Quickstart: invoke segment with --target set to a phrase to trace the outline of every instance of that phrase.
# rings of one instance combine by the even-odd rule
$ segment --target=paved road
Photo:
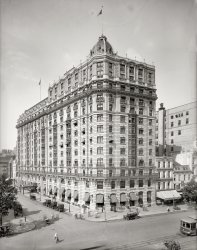
[[[182,237],[179,233],[179,222],[181,217],[182,218],[192,213],[188,211],[188,212],[173,214],[168,214],[152,217],[142,218],[137,220],[129,221],[97,222],[92,222],[81,220],[76,220],[72,217],[65,214],[60,213],[60,220],[49,226],[23,234],[7,238],[0,239],[0,249],[3,250],[29,250],[48,249],[52,250],[59,249],[77,250],[94,249],[102,250],[107,249],[126,249],[141,249],[145,250],[152,249],[161,249],[162,243],[165,239],[176,239],[181,242],[183,249],[192,250],[194,249],[196,237]],[[51,216],[53,210],[45,207],[35,201],[31,201],[26,197],[20,196],[19,199],[21,202],[27,209],[28,218],[32,220],[36,220],[43,217],[43,215]],[[55,231],[59,234],[61,242],[56,245],[53,238]]]

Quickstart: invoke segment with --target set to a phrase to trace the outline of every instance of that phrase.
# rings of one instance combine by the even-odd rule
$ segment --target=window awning
[[[100,203],[100,204],[104,203],[104,195],[102,194],[97,194],[96,197],[96,203]]]
[[[126,194],[124,193],[120,195],[120,202],[126,202],[127,201],[126,196]]]
[[[74,198],[75,200],[78,199],[78,191],[76,189],[74,192]]]
[[[90,194],[91,193],[87,192],[85,194],[84,200],[85,202],[89,202],[90,200]]]
[[[67,197],[67,198],[71,197],[71,190],[69,188],[67,191],[67,195],[66,193]]]
[[[132,193],[132,191],[129,195],[131,201],[135,201],[139,199],[138,198],[135,193]]]
[[[118,201],[118,200],[115,194],[111,194],[110,198],[110,202],[113,203],[119,202]]]
[[[167,200],[180,199],[181,197],[181,195],[175,190],[171,190],[167,191],[161,191],[157,192],[157,198],[167,201]]]

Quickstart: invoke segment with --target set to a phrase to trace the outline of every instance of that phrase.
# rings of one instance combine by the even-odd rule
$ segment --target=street
[[[19,200],[26,209],[26,214],[29,220],[35,220],[42,219],[44,214],[50,218],[52,214],[56,215],[58,214],[60,219],[53,224],[30,232],[6,238],[0,238],[0,248],[3,250],[19,250],[55,249],[67,249],[71,250],[84,249],[134,249],[162,249],[160,248],[155,248],[156,246],[160,247],[165,239],[174,239],[182,242],[184,247],[183,249],[195,249],[195,245],[196,237],[191,237],[181,236],[179,232],[180,218],[185,217],[191,213],[191,211],[174,214],[167,214],[158,216],[146,217],[131,221],[127,221],[93,222],[82,220],[75,220],[74,217],[58,212],[44,206],[38,202],[30,200],[29,198],[20,195]],[[54,235],[56,231],[60,239],[60,243],[56,244],[54,240]]]

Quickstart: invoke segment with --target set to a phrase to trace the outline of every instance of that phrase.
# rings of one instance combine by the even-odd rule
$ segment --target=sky
[[[16,146],[17,131],[15,126],[18,118],[24,111],[40,101],[39,82],[41,78],[41,91],[42,99],[46,98],[49,85],[56,81],[68,70],[73,66],[79,65],[80,61],[84,61],[101,34],[103,25],[103,32],[118,55],[143,61],[150,64],[154,64],[156,69],[157,107],[162,101],[167,109],[197,100],[196,99],[196,80],[197,52],[196,48],[197,0],[67,0],[0,0],[0,93],[0,149],[12,149]],[[102,5],[104,14],[97,16]]]

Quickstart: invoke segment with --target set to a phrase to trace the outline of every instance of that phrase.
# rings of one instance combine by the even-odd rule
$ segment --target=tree
[[[183,197],[188,201],[195,201],[197,205],[197,182],[193,179],[185,185],[182,191],[183,191]]]
[[[3,216],[7,215],[8,214],[8,210],[14,206],[14,202],[15,202],[17,198],[16,197],[17,192],[15,187],[12,186],[12,180],[10,179],[6,179],[6,177],[5,175],[1,175],[0,178],[0,225],[2,225],[2,220]]]

